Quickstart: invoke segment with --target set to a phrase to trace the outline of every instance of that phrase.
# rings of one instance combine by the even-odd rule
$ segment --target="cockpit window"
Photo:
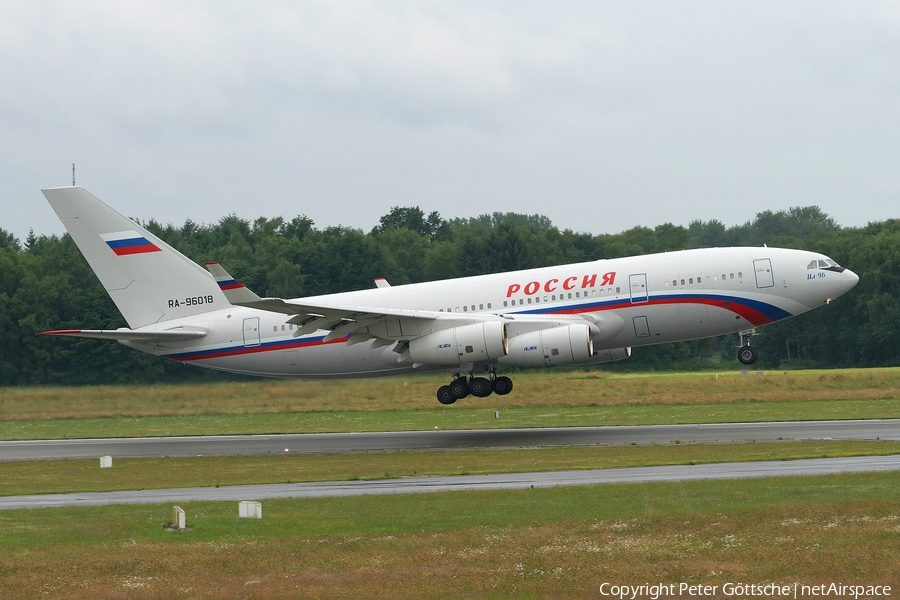
[[[845,269],[841,267],[834,260],[826,258],[826,259],[811,260],[807,267],[808,270],[819,269],[827,270],[837,272],[839,273],[844,271]]]

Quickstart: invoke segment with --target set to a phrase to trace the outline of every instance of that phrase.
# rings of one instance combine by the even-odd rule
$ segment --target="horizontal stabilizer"
[[[203,331],[171,330],[167,331],[147,331],[124,329],[117,330],[58,330],[42,332],[42,335],[58,335],[74,337],[101,339],[124,340],[138,342],[164,342],[183,341],[205,337],[207,332]]]

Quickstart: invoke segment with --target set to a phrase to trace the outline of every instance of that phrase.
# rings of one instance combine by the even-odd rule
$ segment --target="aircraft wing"
[[[348,343],[353,344],[376,338],[385,344],[392,341],[413,339],[436,331],[475,323],[501,320],[510,326],[512,336],[524,332],[576,323],[587,323],[594,334],[605,328],[595,318],[578,315],[559,315],[472,313],[468,314],[331,304],[313,304],[297,300],[288,300],[276,298],[261,298],[238,282],[218,263],[210,262],[206,266],[228,299],[234,305],[291,316],[286,322],[298,326],[294,333],[295,337],[310,334],[320,330],[329,331],[324,338],[325,342],[352,334]],[[377,287],[388,287],[387,281],[375,279]]]
[[[152,331],[119,329],[117,330],[58,330],[41,332],[42,335],[56,335],[87,338],[123,340],[148,343],[153,342],[166,342],[183,341],[200,338],[206,336],[206,331],[171,330],[167,331]]]
[[[329,330],[323,341],[329,341],[353,333],[350,343],[359,343],[375,337],[384,340],[408,340],[440,330],[486,321],[503,321],[510,328],[510,335],[573,324],[585,324],[589,326],[593,335],[604,333],[610,337],[624,326],[624,321],[617,316],[599,318],[591,316],[573,315],[557,315],[473,313],[465,314],[428,311],[353,306],[309,304],[298,301],[269,298],[258,301],[235,303],[243,306],[292,316],[287,322],[300,326],[293,335],[306,335],[319,330]]]
[[[489,314],[465,316],[439,312],[338,305],[320,305],[276,298],[261,298],[238,282],[219,263],[209,262],[206,266],[230,302],[234,305],[287,315],[291,317],[287,322],[299,327],[294,333],[294,337],[310,334],[320,330],[328,331],[323,341],[328,341],[353,334],[350,343],[358,343],[374,338],[388,341],[415,338],[433,331],[476,322],[500,319],[494,315]]]
[[[386,340],[410,339],[438,330],[470,323],[502,319],[498,316],[485,313],[465,316],[457,314],[415,310],[391,309],[332,304],[324,305],[272,298],[266,298],[255,301],[234,303],[240,306],[284,314],[292,317],[287,322],[299,326],[293,336],[307,335],[318,330],[328,330],[325,342],[353,333],[352,343],[357,343],[374,337]]]

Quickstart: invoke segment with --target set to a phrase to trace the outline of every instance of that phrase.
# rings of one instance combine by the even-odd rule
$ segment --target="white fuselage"
[[[715,336],[747,330],[806,312],[848,291],[859,279],[852,271],[814,267],[824,256],[815,252],[761,247],[700,249],[606,260],[326,295],[302,299],[307,303],[455,313],[462,317],[490,314],[503,316],[511,340],[535,327],[535,320],[580,317],[593,324],[591,338],[595,352]],[[329,378],[378,376],[430,369],[459,370],[398,360],[398,354],[389,346],[379,345],[373,340],[349,345],[349,335],[324,342],[325,331],[297,336],[286,315],[241,307],[233,307],[162,323],[159,328],[189,327],[205,329],[208,335],[198,340],[152,345],[123,341],[129,346],[170,359],[219,370],[275,377]],[[516,322],[527,315],[528,323]]]

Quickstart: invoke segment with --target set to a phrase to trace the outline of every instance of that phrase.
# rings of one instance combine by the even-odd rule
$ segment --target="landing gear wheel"
[[[756,362],[758,356],[758,352],[755,347],[749,346],[744,346],[739,349],[737,357],[740,362],[745,365],[750,365]]]
[[[505,376],[503,376],[495,379],[492,383],[493,392],[499,395],[504,395],[508,394],[512,391],[513,383],[511,379]]]
[[[470,380],[469,385],[469,392],[474,396],[483,398],[489,396],[493,391],[491,382],[487,379],[482,377],[477,377]]]
[[[437,398],[440,403],[446,405],[451,405],[458,399],[452,394],[449,386],[445,385],[440,387],[437,392]]]
[[[461,399],[466,397],[469,393],[466,379],[461,377],[453,381],[447,386],[450,392],[455,399]]]

